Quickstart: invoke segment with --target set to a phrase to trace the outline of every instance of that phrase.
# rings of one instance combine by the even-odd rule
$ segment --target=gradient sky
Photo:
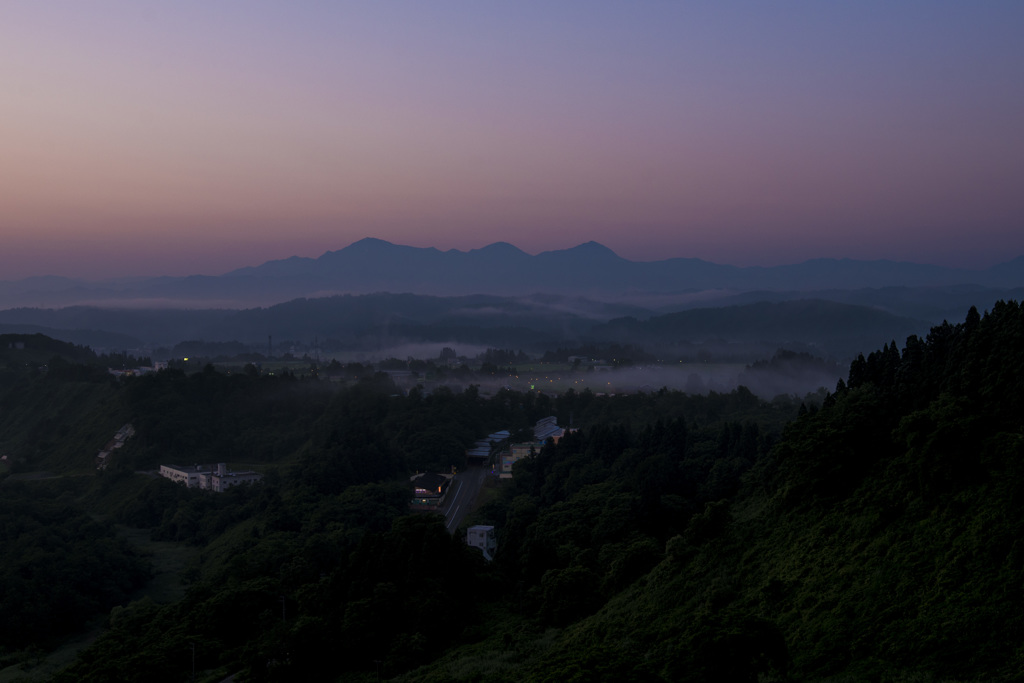
[[[1024,253],[1024,2],[621,2],[345,2],[4,0],[0,10],[0,281],[47,273],[92,278],[133,275],[216,273],[290,255],[315,256],[369,236],[404,244],[466,250],[505,240],[531,253],[597,240],[633,261],[692,256],[735,265],[771,265],[821,257],[882,258],[981,268]]]

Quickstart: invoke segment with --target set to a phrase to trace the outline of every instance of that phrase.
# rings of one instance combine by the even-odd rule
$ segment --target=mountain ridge
[[[93,282],[44,275],[19,281],[0,281],[0,309],[34,305],[58,307],[81,304],[116,307],[125,302],[191,307],[241,308],[270,305],[304,297],[382,292],[453,296],[475,294],[510,296],[545,293],[610,300],[625,296],[674,295],[715,290],[733,294],[752,290],[805,292],[890,287],[936,287],[966,285],[989,287],[1024,287],[1024,255],[985,269],[952,268],[903,261],[820,258],[782,266],[732,266],[695,258],[677,257],[656,261],[630,261],[596,241],[531,255],[505,241],[466,251],[394,244],[385,240],[367,237],[338,250],[325,252],[317,258],[293,256],[214,275],[117,279]]]

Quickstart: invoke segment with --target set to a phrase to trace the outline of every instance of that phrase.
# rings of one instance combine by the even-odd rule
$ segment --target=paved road
[[[489,471],[488,467],[480,465],[470,465],[463,471],[457,474],[450,485],[446,501],[441,510],[445,517],[446,529],[453,534],[457,531],[466,515],[471,511],[486,476]]]

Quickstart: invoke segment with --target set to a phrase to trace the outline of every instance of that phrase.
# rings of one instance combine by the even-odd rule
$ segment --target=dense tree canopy
[[[22,500],[37,482],[3,482],[0,529],[5,535],[4,585],[17,585],[0,612],[27,625],[3,640],[11,648],[32,645],[56,633],[45,626],[58,616],[73,625],[114,605],[106,631],[58,680],[187,680],[193,644],[197,668],[212,680],[240,671],[250,680],[354,679],[536,681],[711,681],[1017,679],[1023,676],[1024,520],[1024,308],[1004,301],[983,315],[972,309],[965,320],[855,358],[846,377],[818,403],[784,396],[767,402],[745,389],[699,396],[669,391],[615,396],[569,391],[557,397],[504,390],[486,398],[476,388],[399,391],[387,376],[367,374],[345,386],[290,377],[170,372],[113,384],[70,373],[48,377],[20,374],[11,383],[38,412],[14,446],[40,441],[25,461],[57,463],[61,440],[86,436],[97,410],[111,415],[96,434],[131,418],[140,432],[121,470],[54,485],[52,499]],[[433,515],[408,515],[408,475],[415,470],[462,468],[465,447],[498,427],[520,430],[549,414],[576,429],[515,464],[511,482],[490,481],[469,523],[493,524],[499,533],[496,558],[489,564]],[[183,575],[189,590],[179,602],[127,601],[147,567],[98,517],[150,531],[151,537],[201,547],[200,563]],[[266,482],[215,497],[130,472],[164,458],[222,454],[268,466]],[[5,393],[5,410],[18,413],[20,403]],[[42,411],[47,396],[66,412]]]

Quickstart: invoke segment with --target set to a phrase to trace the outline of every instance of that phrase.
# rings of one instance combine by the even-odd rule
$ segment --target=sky
[[[984,268],[1024,252],[1024,2],[862,1],[856,2],[530,2],[353,2],[5,0],[0,10],[0,281],[47,274],[94,279],[123,276],[213,274],[294,255],[315,257],[368,236],[413,246],[468,250],[505,240],[532,254],[596,240],[633,261],[689,257],[737,265],[776,265],[820,257],[900,260]]]

